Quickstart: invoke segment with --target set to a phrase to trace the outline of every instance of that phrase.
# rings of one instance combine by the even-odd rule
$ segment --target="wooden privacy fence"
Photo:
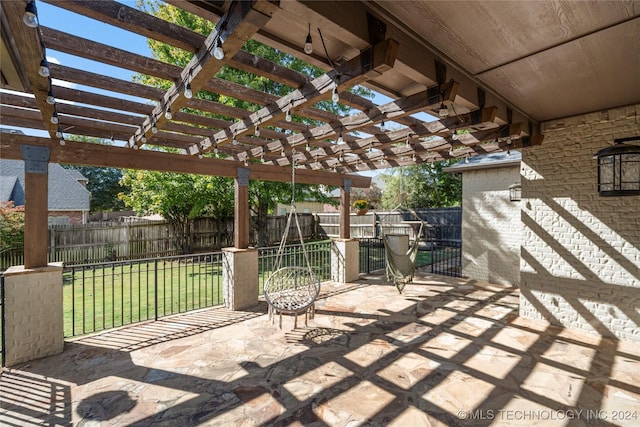
[[[385,234],[408,234],[412,240],[419,229],[421,221],[425,223],[423,238],[430,240],[461,240],[462,211],[460,207],[452,208],[400,210],[388,212],[369,212],[364,215],[351,214],[350,221],[350,238],[377,238]],[[318,234],[324,237],[337,237],[339,233],[339,213],[316,213]]]
[[[50,226],[48,235],[49,249],[49,262],[62,262],[68,265],[82,263],[180,255],[173,230],[170,223],[162,221],[135,222],[102,222],[68,226]],[[420,223],[411,211],[371,212],[361,216],[351,214],[351,238],[377,238],[386,233],[409,234],[413,240]],[[233,219],[221,220],[210,218],[198,218],[191,223],[191,248],[194,253],[215,251],[225,247],[233,246]],[[426,225],[422,239],[433,240],[461,240],[461,208],[442,208],[438,209],[417,209],[413,211]],[[302,213],[298,215],[304,239],[339,236],[339,213]],[[270,216],[267,221],[267,245],[279,244],[286,225],[287,216]],[[0,272],[13,265],[21,265],[23,261],[22,249],[0,254]],[[250,241],[254,246],[257,241],[257,227],[251,226],[250,231]],[[293,226],[289,231],[288,240],[297,241],[297,231]]]
[[[62,262],[68,265],[82,263],[180,255],[174,232],[170,223],[162,221],[149,221],[140,223],[134,222],[127,223],[117,222],[93,223],[69,226],[49,226],[48,244],[49,262]],[[215,251],[225,247],[233,246],[233,219],[221,220],[210,218],[198,218],[191,223],[191,248],[194,253]],[[287,217],[274,216],[267,219],[267,234],[268,246],[279,243],[285,228]],[[313,214],[298,214],[301,229],[305,239],[316,238],[316,221]],[[1,253],[0,258],[0,272],[11,266],[23,264],[22,249]],[[250,242],[257,242],[257,230],[253,226],[250,231]],[[288,240],[298,240],[297,230],[290,230]]]

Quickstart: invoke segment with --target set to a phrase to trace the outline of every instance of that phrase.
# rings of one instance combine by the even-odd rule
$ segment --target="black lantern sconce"
[[[511,185],[508,187],[510,197],[510,201],[520,201],[521,199],[521,185],[520,183],[516,183]]]
[[[640,136],[615,139],[613,146],[607,147],[598,151],[595,156],[598,162],[598,191],[600,196],[619,196],[640,195],[640,145],[627,144],[627,142],[636,141],[640,142]]]

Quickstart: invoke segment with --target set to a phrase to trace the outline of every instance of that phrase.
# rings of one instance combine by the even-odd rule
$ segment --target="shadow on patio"
[[[63,354],[33,362],[3,372],[0,417],[1,425],[173,425],[415,425],[566,425],[637,425],[640,412],[640,345],[571,331],[518,317],[518,290],[418,273],[415,282],[407,286],[403,295],[374,275],[359,283],[341,286],[325,284],[314,317],[306,328],[291,330],[293,320],[285,317],[282,331],[267,320],[265,303],[248,312],[230,312],[219,307],[102,333],[68,342]]]

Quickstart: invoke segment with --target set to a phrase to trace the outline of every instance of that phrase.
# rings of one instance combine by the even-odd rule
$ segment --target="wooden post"
[[[341,187],[341,191],[340,220],[340,226],[339,235],[340,239],[350,239],[350,199],[351,179],[344,179],[344,183]]]
[[[234,247],[238,249],[247,249],[249,246],[249,210],[248,199],[249,169],[243,168],[237,168],[237,176],[235,179],[235,194],[234,217]]]
[[[24,244],[24,269],[45,268],[48,264],[47,252],[48,248],[48,161],[51,151],[46,147],[22,145],[21,149],[22,157],[25,162],[25,221]]]

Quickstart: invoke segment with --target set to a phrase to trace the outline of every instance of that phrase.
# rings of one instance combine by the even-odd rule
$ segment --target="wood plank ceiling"
[[[72,163],[171,170],[234,176],[236,167],[250,168],[252,178],[287,181],[293,160],[307,182],[340,185],[343,174],[475,155],[541,144],[536,118],[548,118],[569,111],[543,105],[548,98],[535,100],[534,106],[545,109],[528,111],[525,89],[497,83],[501,73],[492,71],[495,64],[513,65],[512,57],[498,54],[504,49],[482,51],[484,44],[470,46],[473,30],[455,27],[453,33],[462,34],[459,50],[449,48],[450,39],[433,32],[432,44],[425,44],[418,20],[410,11],[417,10],[442,24],[455,9],[456,2],[440,7],[437,2],[273,1],[166,1],[218,24],[207,37],[114,1],[50,1],[52,5],[192,53],[193,57],[183,68],[128,51],[126,46],[108,45],[73,34],[63,26],[30,28],[22,22],[27,0],[2,2],[2,87],[16,92],[1,92],[0,125],[47,131],[51,139],[2,134],[2,158],[20,158],[19,143],[50,145],[53,159]],[[166,80],[170,87],[165,90],[83,69],[49,62],[51,80],[38,75],[39,62],[50,52],[59,52]],[[316,79],[241,50],[251,38],[323,68],[327,73]],[[239,69],[290,87],[290,92],[282,98],[225,80],[216,75],[223,65]],[[89,144],[67,142],[59,145],[59,134],[114,139],[114,146],[96,148]],[[351,108],[352,113],[342,116],[318,108],[317,102],[330,100],[335,87],[340,103]],[[243,101],[252,107],[246,110],[197,97],[200,90]],[[350,89],[361,84],[390,97],[391,101],[378,103],[351,93]],[[302,51],[309,26],[321,29],[330,59],[325,54],[317,32],[313,31],[314,52],[309,56]],[[638,12],[618,11],[616,20],[628,20]],[[225,51],[224,59],[216,59],[213,53],[219,42]],[[182,95],[188,83],[194,95],[191,99]],[[55,105],[46,102],[49,91],[57,99]],[[461,27],[473,9],[459,17]],[[443,102],[449,116],[438,116]],[[486,6],[473,6],[485,14],[491,12]],[[527,49],[542,49],[548,40]],[[634,93],[624,101],[640,101]],[[171,148],[171,154],[159,153],[158,149]],[[356,178],[355,186],[369,184]],[[51,123],[54,113],[60,122]],[[427,121],[421,112],[434,118]],[[464,52],[473,51],[472,60]],[[128,95],[145,101],[132,101]]]

